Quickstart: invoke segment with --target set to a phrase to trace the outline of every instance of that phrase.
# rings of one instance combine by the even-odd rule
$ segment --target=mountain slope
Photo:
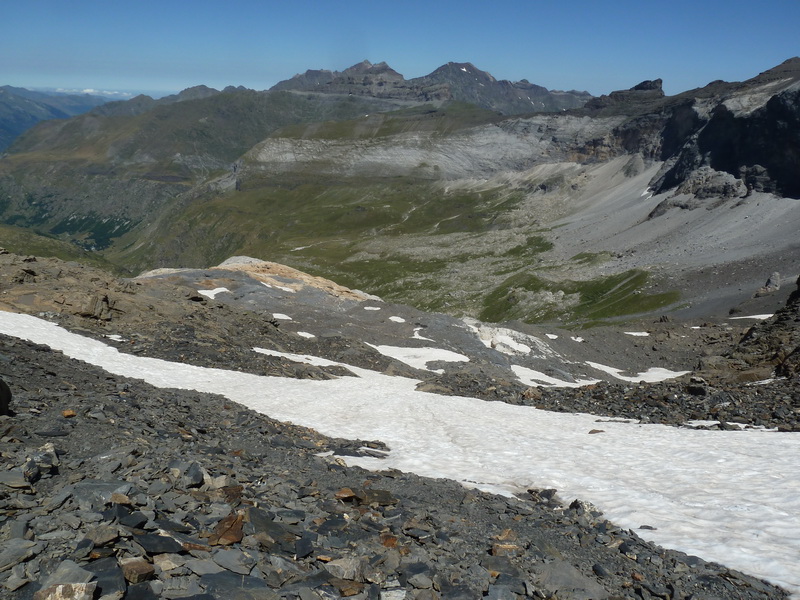
[[[105,98],[89,95],[49,94],[6,85],[0,88],[0,152],[8,148],[17,137],[40,121],[52,119],[65,119],[88,111],[106,102]]]
[[[333,118],[349,118],[382,104],[380,100],[342,98],[314,99],[299,98],[287,93],[261,93],[250,90],[231,89],[227,92],[194,94],[165,102],[134,99],[135,110],[127,111],[125,102],[68,120],[43,123],[16,141],[9,156],[0,163],[0,176],[3,180],[0,201],[7,222],[38,228],[46,233],[75,235],[86,247],[103,248],[113,239],[145,219],[156,216],[171,199],[214,176],[227,171],[239,156],[274,130],[290,123]]]
[[[268,92],[189,90],[185,100],[154,106],[141,99],[129,116],[122,105],[57,124],[43,124],[22,138],[0,164],[0,206],[4,220],[106,250],[103,256],[134,271],[165,265],[197,266],[238,254],[270,258],[390,299],[429,309],[499,321],[512,319],[587,325],[638,315],[680,310],[719,315],[745,302],[775,270],[786,276],[796,273],[798,211],[794,198],[797,127],[797,58],[743,83],[717,82],[667,98],[657,79],[590,101],[585,107],[569,111],[508,116],[464,102],[436,102],[397,109],[420,91],[384,64],[361,63],[342,73],[309,72],[281,90]],[[426,83],[449,91],[459,81],[492,84],[489,74],[470,71],[471,65],[449,64]],[[300,91],[329,85],[336,93]],[[355,84],[364,88],[361,94],[344,94]]]
[[[497,328],[382,302],[283,267],[239,257],[207,270],[165,270],[125,281],[79,264],[0,254],[0,375],[14,393],[0,417],[5,468],[0,473],[0,503],[13,516],[0,528],[4,565],[0,585],[21,600],[75,576],[107,595],[165,598],[188,591],[221,600],[244,586],[250,596],[362,597],[379,596],[503,597],[516,600],[533,595],[590,598],[658,595],[686,599],[707,595],[753,600],[778,600],[797,590],[797,447],[796,379],[717,387],[695,378],[645,385],[631,379],[664,378],[666,371],[602,370],[613,355],[649,363],[635,334],[650,333],[645,343],[684,348],[661,366],[692,360],[714,339],[718,347],[733,345],[735,333],[722,323],[688,330],[670,323],[649,324],[645,332],[611,328],[587,332],[585,341],[558,330]],[[560,368],[600,372],[609,380],[578,388]],[[778,425],[783,431],[763,431],[757,425]]]

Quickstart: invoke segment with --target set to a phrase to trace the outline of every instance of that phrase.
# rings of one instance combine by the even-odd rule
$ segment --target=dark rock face
[[[12,393],[9,387],[5,381],[0,377],[0,415],[11,415],[11,411],[10,406],[12,398]]]
[[[787,197],[800,198],[800,170],[796,167],[800,161],[800,89],[773,96],[765,106],[750,115],[737,116],[723,104],[714,109],[710,119],[695,138],[691,140],[678,154],[675,166],[667,172],[656,186],[658,190],[668,189],[688,180],[695,169],[705,167],[729,174],[741,180],[748,190],[780,194]]]
[[[628,119],[613,130],[614,144],[620,153],[639,153],[647,160],[666,161],[660,172],[651,182],[650,187],[656,194],[671,191],[701,199],[742,197],[751,192],[764,192],[800,199],[800,59],[792,59],[743,83],[712,82],[708,86],[671,97],[664,97],[660,80],[645,81],[627,90],[617,91],[588,101],[582,112],[595,116],[626,115]],[[668,199],[661,212],[672,206]]]
[[[698,147],[701,153],[709,155],[711,168],[740,176],[751,190],[779,193],[787,197],[800,198],[800,171],[797,167],[800,160],[800,90],[793,90],[772,97],[763,108],[758,110],[749,118],[737,118],[722,107],[716,111],[711,121],[698,138]]]
[[[673,109],[669,127],[665,128],[664,142],[661,159],[669,161],[667,168],[650,186],[658,193],[676,188],[693,179],[697,180],[696,171],[705,167],[726,175],[742,183],[720,186],[718,181],[678,189],[679,193],[691,193],[701,197],[740,197],[752,191],[773,193],[792,198],[800,198],[800,92],[797,83],[798,74],[793,74],[794,84],[770,97],[763,105],[751,111],[746,109],[736,111],[727,105],[725,94],[705,119],[687,112],[686,107],[682,110]],[[761,86],[764,79],[760,77],[744,84],[736,93],[737,103],[758,103],[757,95],[765,93]]]
[[[741,361],[749,367],[773,370],[776,376],[793,378],[800,374],[800,278],[797,279],[798,288],[789,296],[785,307],[781,308],[773,317],[752,327],[729,356],[733,359]]]
[[[646,80],[627,90],[612,91],[609,95],[604,95],[590,100],[585,104],[585,108],[592,110],[599,110],[617,105],[621,106],[637,104],[644,102],[656,100],[664,97],[664,93],[662,89],[662,79]]]

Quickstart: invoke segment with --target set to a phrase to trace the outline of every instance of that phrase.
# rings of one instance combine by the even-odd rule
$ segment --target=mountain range
[[[157,101],[143,95],[126,102],[110,102],[74,118],[44,121],[20,136],[0,161],[0,216],[9,248],[46,247],[63,256],[100,261],[124,273],[160,266],[199,266],[241,253],[286,263],[398,302],[492,321],[515,320],[591,324],[634,314],[732,309],[749,298],[773,272],[795,274],[800,171],[800,59],[793,58],[742,83],[720,82],[666,97],[657,78],[596,99],[583,92],[551,92],[527,82],[498,81],[468,63],[449,63],[425,77],[407,80],[384,63],[361,63],[341,72],[308,71],[260,92],[232,86],[221,91],[199,86]]]
[[[12,143],[15,138],[40,121],[52,119],[64,119],[84,113],[107,102],[106,98],[88,94],[79,95],[55,92],[49,93],[34,91],[22,88],[5,85],[0,88],[0,153]]]
[[[465,102],[507,115],[559,110],[579,107],[592,97],[588,92],[570,91],[566,92],[552,91],[524,80],[518,82],[498,81],[491,74],[480,70],[470,63],[447,63],[426,76],[407,80],[384,62],[374,64],[364,61],[340,72],[325,70],[310,70],[274,85],[271,90],[299,91],[326,94],[344,94],[379,98],[414,104],[425,102],[438,104],[451,101]]]

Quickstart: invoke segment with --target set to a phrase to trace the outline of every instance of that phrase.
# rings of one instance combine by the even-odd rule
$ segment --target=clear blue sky
[[[425,75],[448,61],[469,62],[500,79],[525,79],[552,89],[581,89],[596,95],[632,86],[645,79],[662,78],[668,95],[704,85],[713,80],[741,81],[800,54],[800,0],[767,0],[760,2],[732,0],[653,2],[649,0],[578,1],[498,0],[491,1],[411,0],[397,2],[273,0],[158,0],[3,0],[0,10],[0,83],[24,87],[141,91],[171,93],[200,83],[219,89],[232,84],[262,90],[309,68],[341,70],[365,59],[375,62],[385,61],[407,78]]]

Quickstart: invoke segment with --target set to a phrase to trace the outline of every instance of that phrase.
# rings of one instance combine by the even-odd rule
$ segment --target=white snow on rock
[[[314,366],[324,367],[333,366],[345,366],[341,363],[310,355],[303,355],[260,348],[257,347],[252,349],[258,353],[277,357],[286,358],[293,361]]]
[[[393,316],[389,317],[389,320],[398,323],[404,323],[407,321],[403,318],[398,316]]]
[[[297,334],[298,335],[305,338],[315,338],[316,336],[314,334],[302,331],[298,331]]]
[[[536,358],[546,358],[558,356],[556,352],[544,341],[534,336],[507,328],[491,326],[470,318],[462,319],[469,329],[473,331],[484,345],[507,355],[530,355]]]
[[[413,335],[413,339],[419,339],[429,341],[434,341],[433,339],[420,335],[419,332],[424,328],[420,327],[418,327],[414,329]]]
[[[365,305],[364,310],[371,311],[377,311],[381,310],[381,307],[370,306],[366,306]]]
[[[800,595],[800,434],[757,431],[712,431],[598,420],[594,415],[554,413],[505,403],[416,392],[416,380],[385,375],[344,364],[356,376],[319,380],[272,377],[200,367],[122,353],[100,341],[69,333],[52,323],[28,315],[0,312],[0,333],[45,344],[73,358],[95,364],[116,375],[140,379],[158,387],[189,389],[218,394],[272,417],[316,429],[325,435],[350,439],[380,439],[392,450],[385,459],[346,457],[347,463],[380,470],[396,468],[425,476],[448,478],[499,493],[510,494],[533,488],[556,488],[564,502],[578,497],[599,507],[609,520],[653,542],[761,577]],[[589,431],[600,428],[603,432],[590,436]],[[643,524],[656,529],[638,529]]]
[[[551,334],[547,333],[548,334],[545,334],[547,338],[553,340],[558,339],[559,336],[555,334]]]
[[[766,320],[774,316],[774,314],[757,314],[755,315],[743,316],[733,317],[729,317],[729,320],[742,320],[746,319],[761,320]]]
[[[540,387],[544,386],[551,387],[580,387],[600,382],[597,379],[569,381],[563,380],[549,376],[541,372],[518,365],[511,365],[511,368],[521,382],[532,387]]]
[[[262,281],[261,283],[266,287],[279,289],[286,292],[292,293],[296,293],[296,290],[285,286],[283,286],[276,284],[270,284]]]
[[[585,339],[579,336],[572,336],[570,339],[576,342],[581,343],[585,341]]]
[[[273,317],[274,319],[283,320],[290,320],[291,322],[292,318],[291,317],[282,313],[273,313]]]
[[[198,293],[211,299],[214,299],[218,294],[231,291],[224,287],[218,287],[212,290],[198,290]]]
[[[585,363],[596,369],[607,373],[618,379],[630,382],[640,382],[655,383],[682,376],[691,372],[689,371],[672,371],[668,369],[657,367],[652,367],[646,371],[632,376],[628,376],[622,375],[623,370],[593,362],[587,361]]]
[[[624,334],[627,335],[637,337],[649,337],[650,334],[648,332],[636,331],[625,331]]]
[[[395,346],[366,344],[377,350],[382,354],[400,361],[412,367],[425,370],[431,370],[435,372],[443,372],[443,371],[430,369],[426,366],[430,362],[438,361],[451,362],[469,362],[469,357],[458,353],[443,349],[426,347],[427,348],[399,347]]]

